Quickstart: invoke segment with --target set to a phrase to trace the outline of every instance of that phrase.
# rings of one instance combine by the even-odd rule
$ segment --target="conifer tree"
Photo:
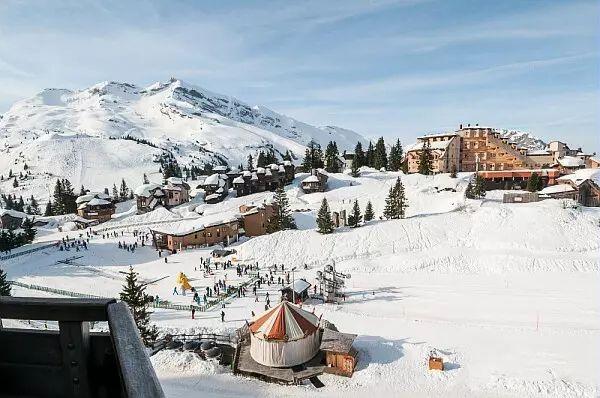
[[[369,142],[369,146],[368,147],[365,155],[365,159],[366,165],[370,167],[374,167],[374,154],[375,150],[373,145],[372,142]]]
[[[11,286],[8,282],[7,278],[7,274],[1,268],[0,271],[0,296],[10,296],[11,294]]]
[[[334,228],[330,210],[326,198],[323,198],[320,208],[317,215],[317,220],[318,232],[322,234],[328,234],[333,232]]]
[[[419,155],[418,166],[418,173],[425,175],[429,175],[433,173],[432,158],[430,143],[427,139],[423,144],[423,147]]]
[[[526,189],[530,192],[535,192],[541,190],[543,187],[543,182],[541,178],[537,173],[533,172],[528,180]]]
[[[14,177],[13,184],[12,183],[13,188],[15,188],[19,186],[19,184],[17,180],[17,177]]]
[[[251,171],[253,168],[253,158],[251,154],[249,154],[247,160],[247,170]]]
[[[289,206],[289,202],[286,193],[282,187],[278,187],[274,195],[275,213],[267,224],[267,232],[271,233],[284,230],[292,229],[296,229],[296,225],[291,213]]]
[[[338,159],[339,155],[339,151],[338,150],[337,145],[334,141],[330,141],[327,146],[325,153],[325,170],[332,173],[336,173],[340,172]]]
[[[119,197],[121,201],[125,201],[128,199],[129,195],[129,189],[124,179],[122,179],[120,187],[119,196]]]
[[[12,169],[9,169],[8,177],[9,179],[13,177],[13,174]]]
[[[376,143],[373,158],[373,167],[378,170],[387,167],[388,162],[387,159],[387,154],[385,144],[383,137],[380,137]]]
[[[362,217],[359,205],[357,200],[355,200],[353,204],[352,212],[348,218],[348,225],[353,228],[357,228],[362,220]]]
[[[150,327],[150,314],[147,310],[148,306],[152,301],[152,297],[145,293],[146,287],[137,281],[138,273],[130,266],[129,271],[126,276],[125,284],[119,298],[124,302],[127,303],[132,312],[133,317],[140,334],[141,339],[146,346],[152,346],[157,337],[157,333],[155,328]]]
[[[398,138],[396,144],[392,146],[390,152],[388,160],[388,169],[392,171],[397,171],[401,170],[402,164],[403,153],[403,149],[399,139]]]
[[[54,215],[53,209],[52,202],[51,203],[50,199],[46,205],[43,216],[50,216]]]
[[[34,224],[33,219],[29,218],[25,218],[25,219],[22,224],[23,232],[26,244],[27,243],[29,243],[33,241],[37,232],[34,227]]]
[[[81,185],[79,196],[81,196],[86,195],[87,191],[85,189],[83,185]]]
[[[393,219],[397,213],[397,208],[396,206],[397,204],[395,200],[394,188],[392,187],[391,186],[385,201],[385,205],[383,213],[383,216],[387,219]]]
[[[351,167],[351,176],[354,177],[359,177],[360,174],[359,167],[356,161],[356,156],[355,158],[352,162]]]
[[[356,144],[354,152],[353,166],[356,163],[357,168],[359,168],[366,165],[365,156],[365,154],[362,147],[362,143],[360,141]]]
[[[365,222],[370,221],[374,219],[374,213],[371,201],[368,201],[365,209],[364,220]]]
[[[119,192],[116,186],[116,184],[113,184],[112,193],[112,197],[114,201],[119,201]]]
[[[476,174],[474,183],[470,182],[467,187],[465,194],[467,198],[476,199],[482,198],[486,196],[485,181],[483,177],[478,174]]]
[[[391,187],[386,200],[386,204],[384,210],[384,217],[388,219],[401,219],[405,217],[405,210],[408,206],[408,202],[405,195],[405,191],[404,187],[400,178],[397,178],[395,185]]]

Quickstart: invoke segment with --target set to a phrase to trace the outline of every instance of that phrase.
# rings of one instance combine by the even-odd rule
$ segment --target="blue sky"
[[[315,125],[333,124],[355,130],[367,136],[399,137],[407,144],[418,134],[454,129],[462,122],[528,130],[545,139],[557,138],[592,151],[600,151],[600,104],[599,83],[600,5],[599,1],[428,1],[424,0],[340,1],[123,1],[51,0],[28,1],[4,0],[0,2],[0,112],[6,111],[14,101],[30,96],[47,87],[82,88],[107,79],[145,85],[174,76],[217,92],[232,95],[252,104],[261,104]]]

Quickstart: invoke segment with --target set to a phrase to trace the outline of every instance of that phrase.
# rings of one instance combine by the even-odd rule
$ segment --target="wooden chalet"
[[[165,206],[165,194],[160,184],[152,183],[148,183],[137,187],[134,191],[134,195],[136,199],[137,211],[138,214],[146,213],[155,209],[159,206]]]
[[[324,356],[324,362],[326,366],[324,372],[348,377],[352,376],[358,360],[358,351],[353,347],[353,343],[357,335],[353,334],[343,333],[326,328],[323,331],[320,349]]]
[[[168,208],[176,206],[190,201],[189,196],[190,186],[180,178],[176,177],[171,177],[166,180],[166,184],[162,188],[164,195],[164,206]]]
[[[316,192],[323,192],[326,190],[328,177],[326,173],[321,169],[315,169],[310,173],[312,174],[301,181],[301,187],[304,193],[310,194]]]
[[[275,191],[276,189],[292,182],[295,177],[295,169],[292,163],[285,160],[282,164],[273,164],[263,167],[258,167],[252,171],[245,170],[232,179],[232,185],[238,197],[260,192],[271,191]]]
[[[110,196],[104,193],[88,193],[88,194],[80,196],[76,199],[77,209],[77,215],[88,220],[95,220],[99,222],[109,221],[114,213],[116,208]]]
[[[20,228],[23,222],[29,216],[25,213],[10,209],[0,209],[0,229],[11,229],[11,230]]]
[[[267,234],[267,227],[272,218],[276,213],[277,208],[275,204],[267,204],[263,203],[258,205],[243,205],[239,207],[239,209],[241,216],[241,226],[243,229],[245,236],[251,237],[263,235]]]

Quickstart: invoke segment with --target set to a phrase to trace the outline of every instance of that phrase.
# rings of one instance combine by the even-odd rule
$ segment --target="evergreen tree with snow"
[[[22,224],[23,232],[26,244],[27,243],[29,243],[33,241],[37,232],[35,228],[34,229],[34,224],[33,219],[29,218],[25,218],[25,219]]]
[[[359,205],[357,200],[355,200],[353,204],[352,210],[351,213],[348,218],[348,225],[353,228],[357,228],[362,220],[362,216]]]
[[[388,162],[387,157],[387,153],[385,143],[383,137],[380,137],[377,142],[375,146],[373,157],[373,167],[378,170],[387,167]]]
[[[124,201],[128,200],[129,196],[129,189],[124,179],[122,179],[120,187],[119,195],[119,199],[122,201]]]
[[[286,150],[286,153],[283,155],[282,160],[287,161],[292,161],[292,156],[289,150]]]
[[[530,192],[535,192],[540,190],[543,189],[543,181],[541,178],[537,173],[533,172],[528,180],[526,189]]]
[[[365,222],[370,221],[374,219],[374,213],[371,201],[369,200],[367,203],[365,210],[364,219]]]
[[[267,228],[267,232],[271,233],[284,230],[296,229],[296,225],[291,213],[287,196],[283,188],[278,186],[274,196],[275,213],[269,221],[268,219]]]
[[[149,180],[145,172],[143,175],[143,184],[149,184]]]
[[[49,200],[46,205],[43,216],[53,216],[54,214],[52,202]]]
[[[18,201],[14,204],[14,209],[18,211],[23,212],[25,211],[25,204],[22,196],[20,196]]]
[[[339,160],[339,153],[337,145],[334,141],[330,141],[327,146],[325,153],[325,167],[326,171],[333,173],[340,173]]]
[[[400,171],[402,167],[403,149],[399,139],[397,139],[396,143],[391,147],[389,156],[388,161],[388,169],[392,171]]]
[[[360,174],[359,167],[356,161],[355,162],[356,158],[352,161],[351,168],[351,176],[354,177],[359,177]]]
[[[157,337],[156,329],[150,326],[150,314],[147,310],[148,306],[153,300],[151,296],[147,295],[145,291],[146,287],[142,283],[138,282],[138,273],[130,266],[129,271],[126,276],[125,284],[119,298],[128,305],[132,313],[135,322],[140,334],[141,339],[146,346],[152,346]]]
[[[19,186],[19,184],[17,178],[18,177],[14,177],[13,184],[12,183],[13,188],[15,188]]]
[[[397,213],[397,209],[396,205],[397,205],[395,198],[394,189],[393,187],[390,187],[390,191],[389,189],[388,195],[385,200],[385,208],[384,206],[383,216],[387,219],[393,219]]]
[[[253,168],[253,158],[251,154],[249,154],[247,160],[247,170],[251,171]]]
[[[365,154],[365,159],[366,165],[370,167],[374,167],[374,156],[375,150],[372,142],[370,140],[369,145]]]
[[[9,169],[8,178],[9,179],[13,177],[13,173],[12,169]]]
[[[405,217],[405,211],[408,206],[408,202],[405,193],[405,189],[402,182],[400,178],[398,177],[394,188],[395,196],[397,203],[396,207],[397,209],[397,218],[404,219]]]
[[[0,296],[11,296],[11,286],[8,282],[7,278],[7,274],[1,268],[0,270]]]
[[[433,159],[430,144],[428,140],[424,141],[422,149],[419,155],[418,166],[418,173],[425,175],[429,175],[433,173],[433,164],[432,166]]]
[[[114,201],[119,201],[119,192],[116,186],[116,184],[113,184],[112,193],[112,197]]]
[[[317,215],[317,227],[318,227],[317,231],[322,234],[327,234],[332,233],[334,229],[334,225],[332,219],[331,214],[328,203],[326,198],[323,198],[320,208]]]
[[[362,147],[362,143],[360,141],[356,144],[354,152],[353,166],[356,162],[357,169],[361,167],[366,165],[365,155],[364,151]]]
[[[302,163],[301,167],[304,172],[310,172],[312,167],[312,160],[311,153],[309,148],[305,149],[305,154]]]
[[[105,195],[109,195],[109,189],[106,187],[105,187],[103,192],[104,192]]]
[[[480,199],[485,197],[486,195],[485,180],[478,172],[475,178],[475,182],[472,188],[472,193],[473,197]]]

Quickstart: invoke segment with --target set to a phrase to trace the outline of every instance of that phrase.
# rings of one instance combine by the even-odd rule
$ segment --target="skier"
[[[178,290],[177,292],[177,287],[175,286],[173,291],[173,295],[179,295]]]
[[[191,318],[194,319],[195,319],[195,311],[196,311],[194,307],[192,305],[191,312]]]
[[[224,322],[225,315],[224,311],[221,311],[221,321]]]
[[[165,257],[164,260],[165,263],[168,263],[167,257]]]

